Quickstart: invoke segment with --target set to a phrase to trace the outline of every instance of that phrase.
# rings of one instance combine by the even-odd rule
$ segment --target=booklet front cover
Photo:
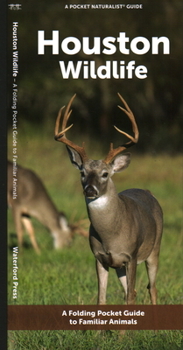
[[[141,3],[125,2],[121,3],[104,1],[97,2],[35,1],[7,3],[8,21],[8,119],[7,197],[8,205],[8,349],[131,349],[135,346],[140,349],[155,349],[164,345],[166,349],[181,348],[182,340],[182,203],[182,135],[181,124],[183,103],[182,94],[182,1],[152,3],[148,0]]]

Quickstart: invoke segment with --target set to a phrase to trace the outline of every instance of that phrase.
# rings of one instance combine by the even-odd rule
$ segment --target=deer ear
[[[68,151],[71,162],[77,169],[81,170],[83,163],[81,158],[78,152],[72,148],[68,146],[66,146],[67,150]]]
[[[131,154],[129,153],[128,153],[124,155],[119,155],[115,158],[114,159],[111,163],[111,165],[113,169],[114,172],[120,172],[125,169],[127,168],[130,163],[130,158]]]

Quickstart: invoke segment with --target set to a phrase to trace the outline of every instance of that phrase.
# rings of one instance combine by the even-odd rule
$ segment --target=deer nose
[[[96,187],[91,185],[89,185],[85,187],[84,190],[84,195],[89,198],[94,198],[98,197],[98,191]]]

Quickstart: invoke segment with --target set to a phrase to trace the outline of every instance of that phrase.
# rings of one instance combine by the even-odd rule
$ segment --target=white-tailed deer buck
[[[29,235],[32,245],[38,254],[40,250],[36,241],[34,230],[31,222],[30,217],[34,217],[37,219],[50,231],[54,241],[54,246],[56,249],[60,249],[70,244],[72,239],[73,232],[69,226],[66,218],[64,214],[59,212],[48,194],[41,180],[34,172],[29,169],[24,168],[18,165],[17,168],[17,189],[16,198],[13,200],[13,163],[8,160],[8,186],[7,193],[8,207],[12,208],[13,217],[17,234],[19,247],[21,248],[23,243],[23,231],[22,222]]]
[[[149,281],[148,287],[152,304],[156,304],[157,295],[156,291],[155,282],[158,266],[158,261],[163,223],[163,217],[162,210],[156,199],[148,190],[136,189],[135,188],[126,190],[117,194],[114,184],[111,178],[114,173],[124,170],[130,164],[130,153],[122,155],[121,152],[138,142],[139,133],[137,125],[133,114],[129,107],[120,94],[118,94],[126,109],[119,107],[131,120],[134,138],[116,127],[117,131],[127,136],[131,140],[115,149],[110,144],[110,149],[108,154],[104,160],[92,160],[87,157],[84,146],[78,146],[66,138],[65,132],[73,125],[67,127],[67,122],[71,113],[70,107],[75,96],[72,97],[65,111],[61,130],[59,133],[59,125],[63,107],[58,114],[55,127],[55,139],[66,144],[72,164],[79,169],[89,217],[91,223],[89,237],[91,249],[96,259],[98,282],[98,304],[106,304],[106,293],[109,267],[114,268],[120,281],[124,288],[127,304],[135,304],[135,291],[136,269],[137,265],[145,260]]]

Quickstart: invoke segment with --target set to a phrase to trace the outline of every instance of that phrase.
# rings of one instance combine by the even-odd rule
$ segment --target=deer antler
[[[114,127],[117,131],[123,134],[129,138],[131,140],[123,145],[122,145],[115,149],[113,147],[113,143],[110,144],[110,149],[108,154],[104,160],[104,161],[106,164],[110,163],[115,156],[120,153],[124,150],[130,147],[136,143],[138,142],[139,134],[138,128],[136,123],[135,118],[133,113],[126,102],[120,94],[118,92],[118,95],[120,99],[123,103],[125,105],[126,109],[120,106],[118,106],[121,110],[125,112],[125,113],[129,118],[131,120],[133,132],[134,132],[134,137],[121,130],[115,126]]]
[[[55,129],[55,140],[59,141],[66,144],[68,146],[72,148],[78,152],[83,162],[87,160],[88,158],[86,154],[86,152],[84,148],[84,142],[82,147],[79,146],[75,144],[71,141],[67,139],[65,133],[74,125],[72,124],[67,127],[67,123],[70,116],[72,112],[72,110],[70,110],[71,105],[76,95],[76,93],[70,100],[66,108],[63,119],[62,124],[61,131],[59,132],[60,119],[61,119],[62,112],[65,107],[65,106],[60,109],[56,120]],[[126,102],[120,94],[118,92],[118,95],[120,99],[123,103],[126,108],[126,109],[120,106],[117,106],[123,111],[124,111],[131,121],[132,125],[132,129],[134,133],[134,137],[121,130],[115,126],[114,127],[117,131],[123,134],[131,140],[123,145],[122,145],[115,149],[113,147],[113,143],[110,144],[110,149],[108,154],[104,160],[106,164],[110,163],[115,156],[120,153],[124,150],[130,147],[134,144],[138,142],[139,134],[138,128],[136,123],[135,118],[133,113]]]
[[[65,107],[64,105],[61,109],[60,109],[56,120],[55,129],[55,140],[63,143],[72,148],[78,152],[80,156],[83,161],[86,161],[88,158],[85,151],[84,146],[84,142],[82,147],[81,147],[75,144],[71,141],[66,138],[65,133],[74,125],[72,124],[66,128],[68,120],[72,112],[72,110],[70,110],[71,105],[76,95],[75,93],[72,98],[70,100],[66,108],[63,119],[60,133],[59,130],[60,121],[62,113],[62,112]]]

